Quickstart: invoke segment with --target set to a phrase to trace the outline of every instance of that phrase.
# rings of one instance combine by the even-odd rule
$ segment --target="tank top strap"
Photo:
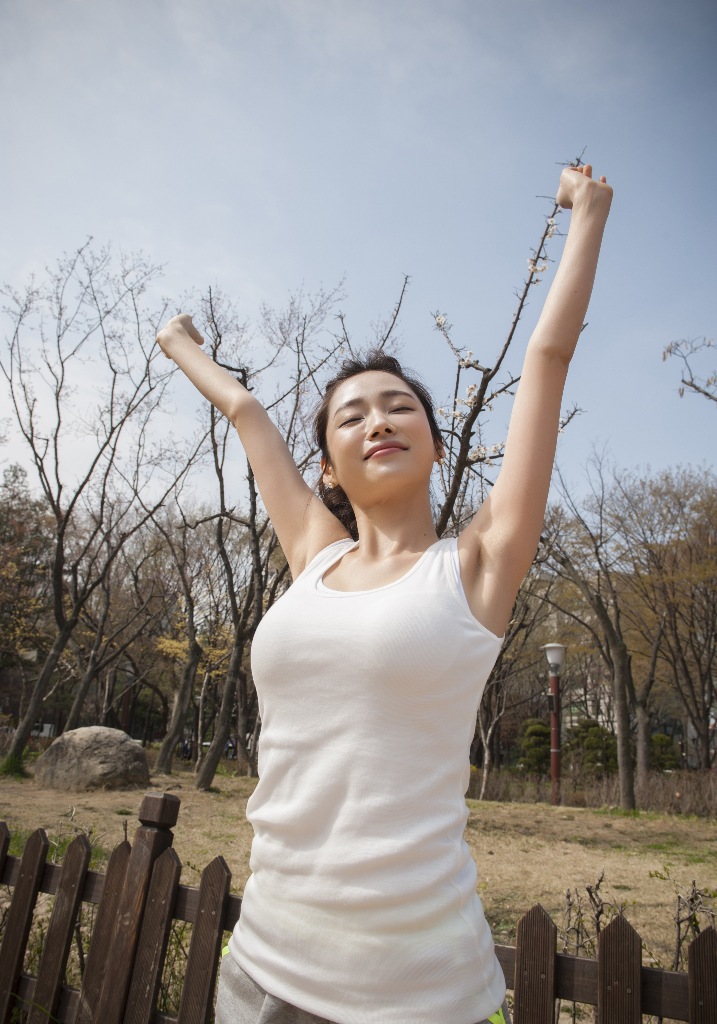
[[[422,577],[431,578],[433,583],[439,590],[448,587],[455,593],[456,585],[462,591],[460,576],[460,565],[458,555],[457,538],[452,537],[440,539],[432,544],[419,559],[409,574],[413,579],[414,584]]]
[[[349,537],[329,544],[318,552],[305,567],[294,582],[294,586],[300,582],[311,583],[322,576],[325,571],[347,552],[356,546],[358,542],[354,541]]]

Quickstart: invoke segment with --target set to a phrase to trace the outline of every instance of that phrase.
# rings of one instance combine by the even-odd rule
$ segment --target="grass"
[[[29,774],[26,770],[23,763],[23,759],[19,757],[14,757],[6,756],[0,763],[0,776],[20,779],[25,778],[29,778]]]
[[[703,884],[717,876],[717,829],[703,817],[669,815],[652,811],[625,814],[613,808],[553,807],[544,803],[508,803],[468,800],[469,814],[465,836],[478,866],[480,896],[498,942],[513,943],[518,919],[534,904],[540,902],[557,923],[564,917],[567,887],[586,887],[605,871],[605,889],[613,903],[629,902],[627,917],[663,963],[669,962],[674,941],[674,912],[676,880],[688,885],[694,877]],[[196,791],[192,772],[181,770],[153,779],[154,787],[177,794],[182,801],[173,845],[183,865],[182,882],[197,886],[202,868],[219,853],[224,857],[232,873],[232,891],[241,895],[248,873],[252,833],[245,817],[245,805],[257,782],[234,774],[232,763],[225,772],[216,776],[211,792]],[[77,831],[84,831],[93,846],[93,866],[100,866],[108,851],[123,839],[126,828],[131,840],[143,792],[97,791],[86,793],[61,793],[40,789],[33,780],[6,779],[2,784],[2,803],[12,836],[11,852],[18,854],[29,833],[40,825],[52,836],[60,835],[54,855],[58,860]]]
[[[674,816],[654,811],[625,814],[612,808],[553,807],[547,804],[468,801],[466,839],[480,870],[478,888],[496,943],[514,944],[518,919],[534,904],[540,902],[559,927],[559,950],[572,939],[577,914],[581,922],[583,953],[594,947],[591,894],[598,888],[604,911],[603,924],[622,909],[643,939],[645,965],[670,967],[675,941],[674,905],[678,893],[684,896],[695,875],[702,884],[717,877],[717,829],[703,818],[681,815],[678,826]],[[92,867],[103,868],[108,851],[124,838],[125,828],[134,829],[142,792],[59,793],[40,789],[31,779],[3,780],[2,803],[10,823],[12,853],[19,855],[28,836],[40,825],[51,835],[50,858],[61,862],[73,837],[85,834],[92,845]],[[202,869],[216,854],[223,854],[233,874],[232,890],[241,894],[248,872],[251,831],[245,817],[245,805],[257,782],[228,772],[218,774],[211,792],[196,791],[191,773],[181,771],[154,779],[156,787],[179,795],[182,801],[173,844],[183,865],[182,882],[196,886]],[[173,923],[161,989],[161,1012],[176,1014],[190,929],[180,922]],[[41,912],[30,955],[37,957],[52,902],[48,896]],[[593,1009],[564,1007],[559,1021],[593,1020]],[[75,958],[65,981],[78,988],[79,976]],[[88,908],[83,931],[92,927],[93,908]],[[714,903],[717,895],[705,890]]]

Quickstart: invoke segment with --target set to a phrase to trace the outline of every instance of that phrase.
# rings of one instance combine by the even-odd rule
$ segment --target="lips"
[[[364,458],[366,460],[381,452],[398,451],[406,450],[404,446],[395,442],[385,442],[372,446]]]

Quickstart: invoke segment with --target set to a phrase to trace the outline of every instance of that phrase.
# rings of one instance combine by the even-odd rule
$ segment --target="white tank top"
[[[262,720],[259,748],[259,782],[246,810],[255,833],[241,916],[230,941],[230,952],[249,975],[270,994],[340,1024],[474,1024],[495,1012],[505,997],[505,983],[476,889],[477,872],[463,835],[468,813],[464,797],[469,778],[469,753],[479,700],[502,643],[472,615],[461,585],[455,538],[435,542],[401,579],[378,589],[348,593],[331,590],[322,582],[325,571],[355,545],[349,540],[334,543],[320,552],[263,619],[253,641],[252,666]]]

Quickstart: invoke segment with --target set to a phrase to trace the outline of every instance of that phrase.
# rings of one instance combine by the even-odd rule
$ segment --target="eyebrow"
[[[418,401],[415,395],[409,392],[401,390],[391,389],[380,393],[379,397],[385,399],[389,398],[402,397],[407,398],[414,402]],[[348,408],[353,406],[366,404],[366,398],[358,397],[348,401],[337,407],[334,413],[334,418],[344,411]]]

